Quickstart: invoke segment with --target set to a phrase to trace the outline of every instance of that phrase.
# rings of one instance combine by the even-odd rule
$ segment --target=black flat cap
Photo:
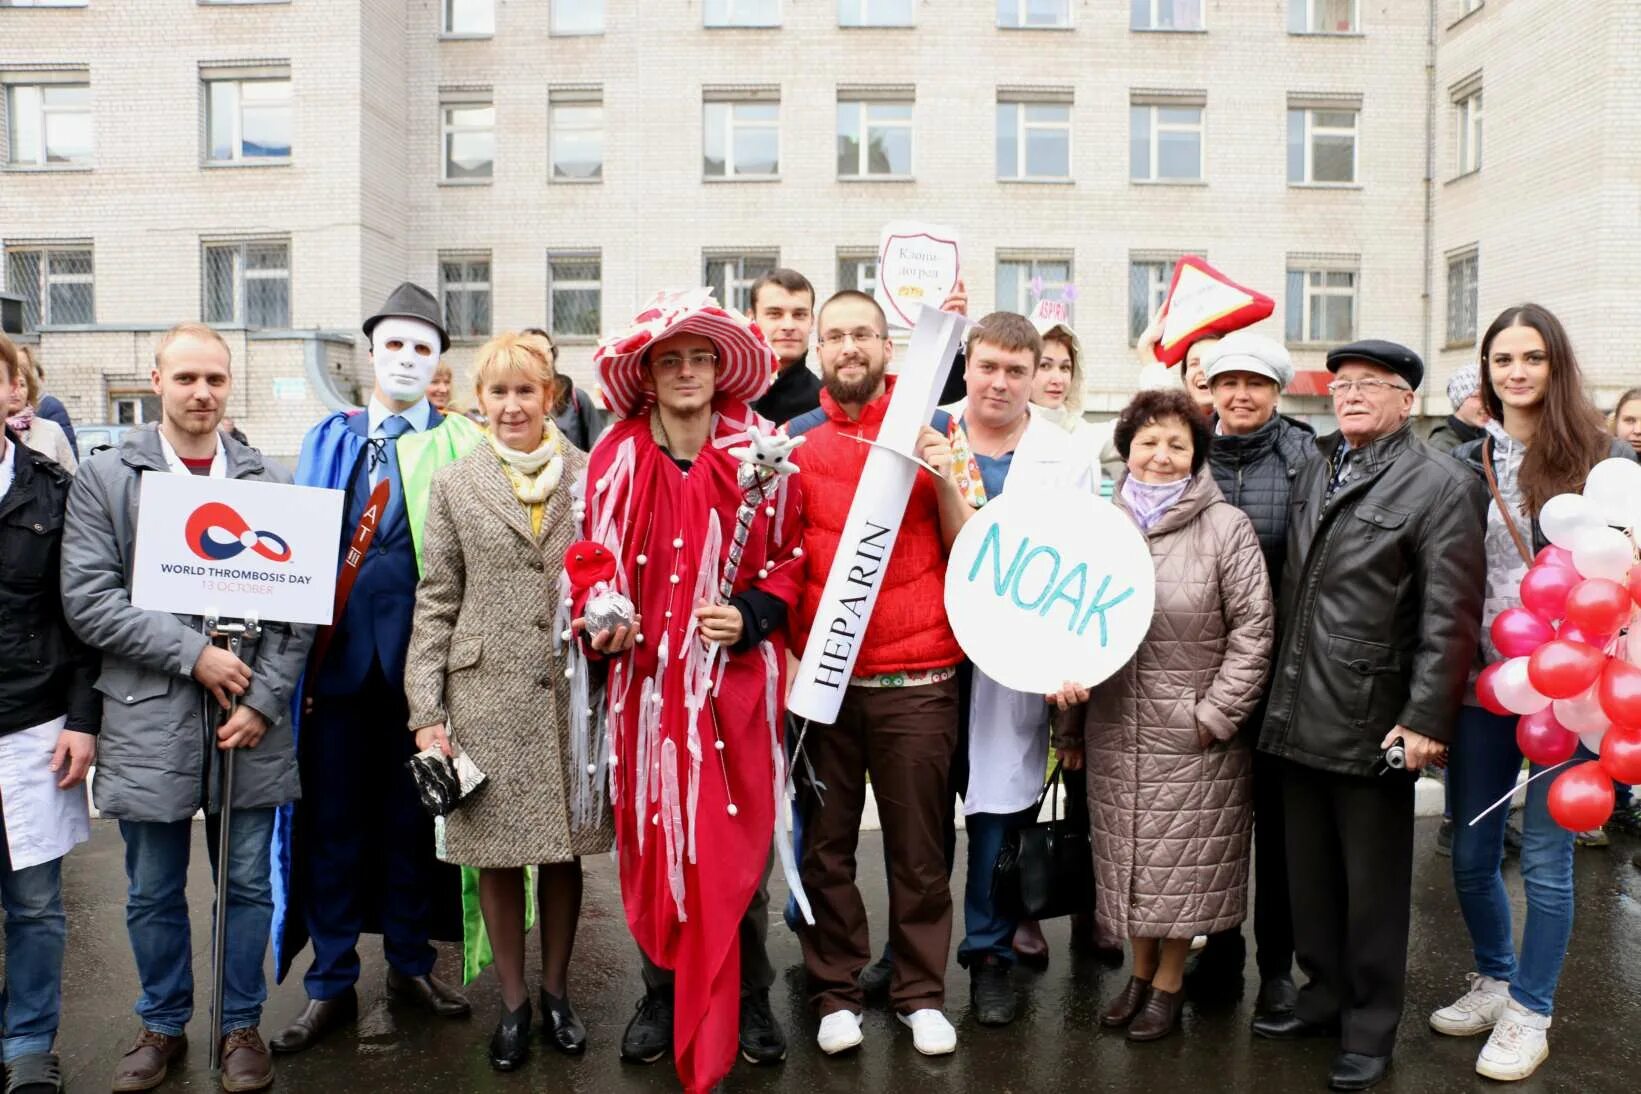
[[[441,353],[448,351],[450,342],[443,324],[438,303],[431,292],[411,282],[403,282],[393,291],[379,311],[365,320],[361,326],[368,339],[373,329],[381,319],[394,316],[416,319],[429,323],[440,332]]]
[[[1390,371],[1405,379],[1411,388],[1416,389],[1422,384],[1425,368],[1422,359],[1412,349],[1390,341],[1369,339],[1340,346],[1329,351],[1326,358],[1326,367],[1331,372],[1337,372],[1345,363],[1358,362],[1374,365]]]

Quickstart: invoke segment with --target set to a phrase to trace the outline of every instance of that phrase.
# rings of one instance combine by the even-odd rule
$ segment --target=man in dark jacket
[[[1442,760],[1476,653],[1484,593],[1483,491],[1465,466],[1416,440],[1408,420],[1424,364],[1413,351],[1392,343],[1367,340],[1335,349],[1327,356],[1339,432],[1318,441],[1319,454],[1295,478],[1279,612],[1280,634],[1260,749],[1281,760],[1296,956],[1308,979],[1291,1014],[1257,1017],[1253,1032],[1272,1039],[1340,1036],[1329,1085],[1336,1090],[1364,1090],[1384,1078],[1404,1000],[1411,890],[1414,772]],[[1384,769],[1392,746],[1405,750],[1405,771]]]
[[[807,352],[814,320],[815,292],[808,279],[796,270],[777,268],[761,276],[752,286],[748,316],[758,326],[778,358],[779,368],[767,392],[752,404],[755,411],[779,426],[820,406],[821,379],[807,366]]]
[[[98,659],[69,631],[61,606],[59,571],[63,517],[72,476],[59,465],[32,452],[13,433],[0,433],[0,648],[10,651],[0,675],[0,897],[5,907],[5,989],[0,1017],[0,1051],[12,1089],[40,1092],[61,1090],[60,1064],[52,1049],[59,1022],[66,921],[61,895],[61,859],[71,847],[90,836],[84,779],[94,756],[101,709],[91,686]],[[12,343],[0,333],[0,390],[11,385],[19,366]]]
[[[1460,367],[1449,380],[1446,391],[1454,412],[1431,432],[1427,443],[1439,451],[1450,452],[1461,445],[1479,441],[1484,435],[1488,414],[1479,391],[1480,379],[1480,365],[1473,363]]]

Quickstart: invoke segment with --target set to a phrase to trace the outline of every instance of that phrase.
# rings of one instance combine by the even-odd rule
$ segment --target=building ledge
[[[1208,180],[1202,178],[1194,179],[1160,179],[1130,179],[1130,184],[1139,187],[1164,187],[1207,188]]]
[[[269,157],[246,160],[206,160],[201,162],[202,169],[211,171],[245,169],[266,169],[292,166],[294,161],[292,157]]]
[[[31,174],[50,175],[80,173],[92,173],[95,169],[95,165],[82,163],[58,164],[19,164],[7,163],[0,167],[0,171],[12,175],[27,175]]]

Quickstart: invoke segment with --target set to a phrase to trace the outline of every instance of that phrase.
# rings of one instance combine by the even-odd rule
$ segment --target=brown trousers
[[[955,679],[936,684],[896,688],[849,687],[834,726],[811,725],[804,746],[809,763],[799,762],[804,831],[801,877],[813,908],[815,924],[799,931],[813,1001],[822,1016],[841,1009],[861,1012],[864,1002],[856,979],[871,958],[865,907],[855,883],[857,847],[868,772],[878,808],[888,869],[889,935],[894,955],[890,1002],[898,1013],[942,1007],[952,924],[952,909],[945,844],[953,803],[947,780],[959,723],[958,684]],[[822,790],[806,782],[810,767]]]

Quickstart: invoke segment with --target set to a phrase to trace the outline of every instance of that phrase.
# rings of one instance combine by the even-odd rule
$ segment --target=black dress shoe
[[[567,1054],[580,1054],[585,1050],[587,1035],[585,1027],[566,996],[561,998],[550,994],[543,988],[540,992],[540,1002],[544,1037],[552,1047]]]
[[[740,999],[738,1039],[740,1053],[747,1062],[759,1066],[772,1066],[785,1060],[787,1053],[786,1039],[771,1009],[767,990],[743,992]]]
[[[410,976],[390,968],[387,978],[387,985],[390,991],[401,998],[421,1006],[441,1017],[467,1017],[471,1012],[470,1004],[462,994],[430,974],[421,976]]]
[[[862,971],[859,977],[859,985],[866,1000],[877,1003],[888,999],[893,972],[892,959],[886,950],[879,959]]]
[[[1339,1030],[1338,1022],[1318,1023],[1306,1021],[1293,1012],[1256,1017],[1251,1024],[1252,1032],[1259,1037],[1275,1040],[1294,1040],[1338,1036]]]
[[[1384,1079],[1391,1065],[1391,1056],[1373,1056],[1342,1051],[1333,1061],[1329,1079],[1329,1089],[1339,1091],[1359,1091],[1371,1088]]]
[[[984,1026],[1002,1026],[1011,1023],[1016,1018],[1017,1002],[1011,981],[1009,965],[993,955],[986,955],[971,967],[971,1006],[977,1022]]]
[[[531,1021],[531,1007],[527,997],[519,1008],[510,1012],[504,1012],[492,1036],[489,1047],[490,1066],[499,1071],[511,1071],[522,1065],[528,1056]]]
[[[299,1052],[309,1047],[331,1031],[353,1021],[357,1016],[357,997],[354,989],[350,987],[342,994],[327,1000],[309,1000],[300,1014],[268,1043],[273,1053],[286,1054]]]
[[[624,1032],[619,1055],[626,1062],[647,1064],[654,1063],[671,1051],[673,1041],[674,997],[671,987],[648,990],[637,1006],[635,1014]]]
[[[1291,977],[1283,975],[1263,979],[1255,1004],[1255,1014],[1259,1016],[1275,1016],[1293,1013],[1297,1002],[1297,989]]]

